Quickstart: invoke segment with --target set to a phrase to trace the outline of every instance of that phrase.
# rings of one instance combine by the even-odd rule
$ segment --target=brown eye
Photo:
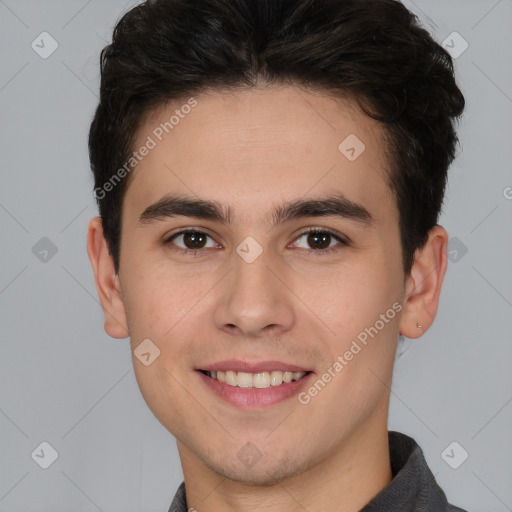
[[[345,246],[349,244],[339,236],[329,231],[316,229],[317,230],[310,230],[305,232],[296,239],[296,244],[301,248],[308,249],[321,250],[321,252],[328,252],[331,248],[334,249],[338,245]],[[298,244],[297,241],[298,241],[304,238],[305,240],[302,245]],[[334,240],[340,243],[338,244],[331,245]]]
[[[324,249],[329,247],[332,236],[327,233],[309,233],[307,237],[307,242],[312,248],[317,249]]]
[[[178,252],[199,251],[205,248],[209,248],[217,246],[211,237],[204,232],[192,230],[185,230],[170,236],[164,243],[177,246],[171,249]],[[212,241],[208,247],[208,239],[212,240]]]
[[[185,246],[190,249],[194,249],[203,248],[206,242],[206,237],[204,233],[198,232],[188,232],[183,234],[183,241]]]

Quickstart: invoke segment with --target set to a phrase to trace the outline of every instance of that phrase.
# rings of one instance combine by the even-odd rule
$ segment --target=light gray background
[[[1,243],[0,264],[1,351],[0,396],[0,511],[167,511],[182,475],[174,438],[158,423],[142,399],[133,374],[128,340],[113,340],[103,332],[103,319],[86,250],[87,221],[97,213],[86,145],[89,126],[96,105],[99,80],[99,51],[110,41],[112,30],[120,15],[137,2],[88,0],[0,0],[0,42],[1,175],[0,202]],[[512,233],[512,188],[512,130],[512,0],[405,1],[440,43],[455,30],[470,44],[467,50],[456,59],[457,74],[468,105],[459,133],[462,147],[452,169],[441,223],[450,232],[452,253],[435,325],[417,341],[406,340],[396,366],[392,392],[389,427],[413,436],[423,449],[431,469],[452,502],[471,511],[499,512],[512,511],[512,343]],[[43,30],[50,33],[60,46],[51,56],[43,60],[30,46]],[[458,469],[452,469],[440,455],[451,442],[457,441],[470,455]],[[30,455],[45,440],[58,451],[58,457],[48,469],[42,469]],[[33,252],[34,245],[43,237],[50,239],[58,251],[42,262]],[[461,457],[457,447],[453,458]]]

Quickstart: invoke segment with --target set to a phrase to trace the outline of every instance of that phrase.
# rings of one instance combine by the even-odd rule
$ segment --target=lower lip
[[[218,396],[230,403],[244,409],[259,409],[276,404],[290,397],[295,395],[308,384],[314,373],[310,373],[298,380],[276,386],[261,389],[257,388],[243,388],[223,383],[204,374],[200,371],[197,371],[203,382]]]

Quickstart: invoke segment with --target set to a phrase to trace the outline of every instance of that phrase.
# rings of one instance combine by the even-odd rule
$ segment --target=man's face
[[[139,130],[134,149],[145,145],[150,135],[156,144],[134,170],[123,204],[119,281],[133,350],[148,338],[161,352],[149,366],[133,357],[137,381],[148,405],[160,422],[179,440],[180,454],[232,479],[259,483],[296,474],[349,447],[351,438],[376,429],[386,429],[389,390],[398,334],[399,309],[395,304],[403,299],[404,287],[397,209],[386,185],[382,133],[378,125],[349,103],[289,87],[196,95],[197,105],[179,120],[159,142],[154,130],[172,116],[181,103],[158,108]],[[310,372],[297,382],[257,389],[229,386],[200,372],[227,360],[264,365],[263,372],[294,365]],[[212,201],[230,213],[230,222],[184,215],[154,217],[148,207],[170,195],[191,200]],[[316,209],[283,219],[273,213],[296,201],[319,200],[341,196],[362,208],[344,209],[344,214],[319,216]],[[170,237],[185,228],[194,233]],[[307,234],[310,227],[321,233]]]

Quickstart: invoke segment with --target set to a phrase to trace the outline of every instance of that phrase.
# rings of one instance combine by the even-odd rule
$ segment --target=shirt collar
[[[393,480],[365,506],[360,512],[407,512],[411,511],[420,512],[466,512],[461,509],[452,506],[448,502],[445,494],[438,484],[428,466],[421,448],[414,439],[400,432],[389,431],[388,435],[391,467]]]
[[[408,512],[413,510],[417,512],[467,512],[462,509],[449,505],[443,491],[437,483],[427,464],[421,449],[414,439],[402,433],[394,431],[388,431],[389,448],[392,474],[393,480],[365,506],[360,512]],[[169,512],[187,512],[187,506],[184,481],[178,488],[170,507]]]

